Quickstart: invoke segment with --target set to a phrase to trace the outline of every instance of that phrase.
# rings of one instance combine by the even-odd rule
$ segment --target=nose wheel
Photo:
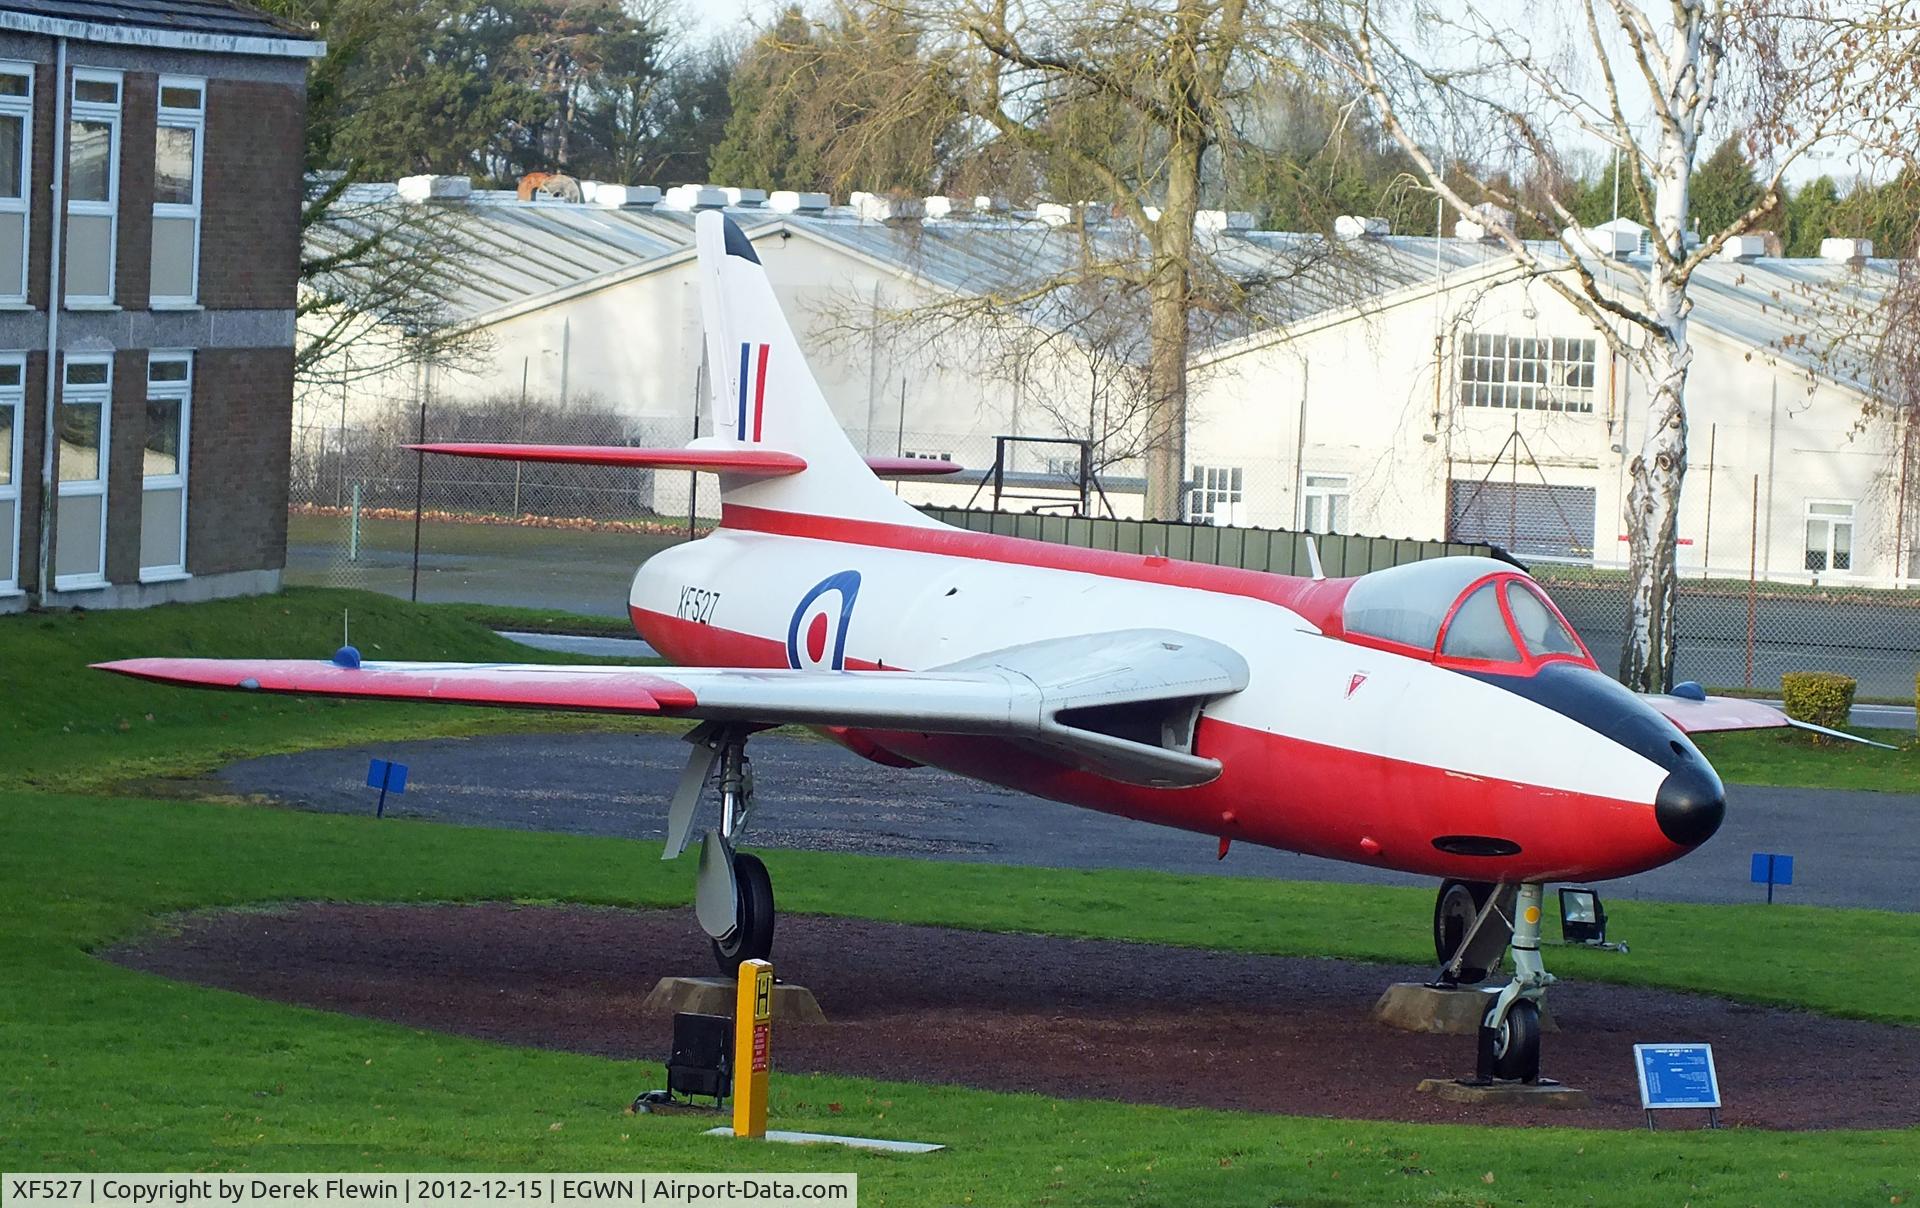
[[[1545,969],[1539,953],[1540,926],[1542,918],[1543,885],[1529,882],[1516,887],[1511,939],[1514,972],[1511,980],[1497,993],[1480,1026],[1477,1074],[1480,1081],[1501,1080],[1540,1083],[1540,1002],[1554,979]]]
[[[732,858],[735,891],[736,915],[733,929],[725,936],[711,939],[712,951],[723,974],[734,975],[742,961],[753,959],[767,959],[771,953],[776,920],[774,899],[770,876],[763,862],[751,853],[735,853]]]
[[[753,806],[753,775],[744,747],[752,728],[704,722],[685,737],[695,747],[671,801],[664,859],[677,858],[691,843],[695,811],[709,784],[717,779],[720,808],[719,827],[704,831],[695,886],[695,913],[723,974],[734,975],[742,961],[770,957],[776,922],[775,900],[768,870],[758,856],[734,851],[734,843],[742,833]]]

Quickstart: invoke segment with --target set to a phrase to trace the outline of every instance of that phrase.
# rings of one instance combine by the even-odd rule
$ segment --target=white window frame
[[[27,283],[31,241],[31,199],[36,71],[33,63],[0,59],[0,73],[25,76],[28,90],[24,96],[0,96],[0,115],[21,118],[21,158],[18,196],[11,198],[0,197],[0,213],[17,214],[21,217],[22,239],[20,273],[21,287],[19,293],[0,293],[0,306],[9,305],[24,306],[27,301]]]
[[[11,457],[6,484],[0,484],[0,502],[12,502],[12,559],[10,565],[0,566],[0,595],[19,594],[20,537],[22,528],[21,505],[21,482],[24,440],[26,355],[22,353],[0,353],[0,364],[18,369],[19,384],[12,386],[0,385],[0,410],[11,409],[13,413],[11,432]]]
[[[1592,337],[1522,336],[1483,332],[1465,332],[1458,338],[1458,401],[1464,407],[1529,410],[1581,414],[1593,413],[1598,372],[1598,342]],[[1584,385],[1574,381],[1584,376]]]
[[[59,403],[63,405],[74,402],[97,403],[101,408],[97,479],[83,482],[59,481],[56,486],[54,511],[49,521],[56,525],[54,536],[57,553],[60,500],[72,497],[99,497],[98,574],[54,576],[55,591],[82,590],[107,586],[107,530],[108,520],[113,378],[113,358],[111,354],[68,354],[62,364]],[[85,364],[105,365],[106,379],[103,384],[68,385],[68,376],[74,366]],[[58,430],[46,434],[49,441],[58,442]],[[57,468],[59,454],[56,446],[55,463]]]
[[[1308,471],[1302,474],[1300,523],[1302,532],[1331,535],[1340,531],[1333,518],[1333,501],[1337,499],[1344,502],[1349,521],[1351,512],[1352,482],[1350,475],[1317,471]],[[1313,506],[1317,501],[1320,505],[1324,527],[1316,527],[1312,519]]]
[[[181,403],[176,472],[168,475],[142,475],[142,499],[141,516],[145,517],[145,491],[177,489],[180,493],[179,545],[175,562],[148,566],[144,561],[144,541],[139,576],[142,583],[188,578],[185,554],[187,535],[189,455],[191,428],[193,358],[190,350],[152,350],[149,355],[143,404],[152,399],[175,399]],[[187,375],[180,381],[154,381],[152,375],[155,363],[185,364]],[[142,432],[142,444],[144,469],[145,432]]]
[[[1847,576],[1856,573],[1858,504],[1852,499],[1807,499],[1803,515],[1803,556],[1802,565],[1807,573],[1814,576],[1831,575]],[[1827,525],[1827,536],[1823,551],[1824,566],[1818,569],[1805,567],[1805,555],[1813,551],[1810,528],[1817,521]],[[1849,529],[1848,557],[1849,567],[1836,569],[1833,564],[1835,546],[1834,537],[1836,527],[1843,524]],[[1845,507],[1847,511],[1845,515],[1814,512],[1815,507]]]
[[[194,137],[193,175],[193,194],[191,203],[164,203],[154,200],[153,219],[191,219],[193,223],[193,243],[189,292],[184,295],[162,295],[152,293],[150,276],[150,305],[156,308],[188,308],[197,305],[198,275],[201,245],[205,128],[207,85],[205,77],[163,75],[159,79],[156,91],[156,150],[159,128],[168,127],[192,130]],[[198,90],[201,105],[195,111],[165,107],[163,99],[168,88],[190,88]]]
[[[1245,523],[1244,468],[1239,466],[1207,465],[1195,463],[1191,470],[1187,520],[1191,522],[1226,527]]]
[[[123,128],[124,76],[120,70],[76,67],[68,84],[70,105],[67,117],[68,129],[62,133],[70,157],[72,126],[83,121],[109,123],[111,130],[107,180],[107,197],[106,201],[76,200],[68,193],[66,204],[68,217],[104,217],[108,219],[107,286],[104,295],[76,295],[66,292],[66,281],[61,282],[64,304],[68,309],[107,308],[114,304],[117,281],[117,254],[119,191]],[[81,82],[112,82],[116,87],[117,100],[113,103],[79,100],[77,94]],[[71,256],[62,255],[63,273],[70,272]]]

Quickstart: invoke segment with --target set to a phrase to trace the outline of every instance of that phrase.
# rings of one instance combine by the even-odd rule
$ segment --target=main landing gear
[[[689,845],[696,808],[717,767],[721,825],[704,831],[696,878],[695,907],[697,919],[711,941],[714,956],[723,973],[733,975],[742,961],[770,956],[777,916],[769,872],[758,857],[733,850],[753,807],[752,767],[745,753],[746,739],[757,728],[709,722],[700,724],[685,737],[694,747],[672,798],[664,860],[678,857]]]
[[[1545,971],[1539,952],[1543,891],[1541,884],[1499,885],[1451,880],[1442,884],[1436,903],[1434,923],[1436,952],[1442,966],[1436,984],[1450,988],[1481,983],[1497,968],[1503,949],[1511,948],[1514,968],[1510,981],[1495,994],[1478,1031],[1477,1080],[1540,1082],[1540,1002],[1554,978]]]

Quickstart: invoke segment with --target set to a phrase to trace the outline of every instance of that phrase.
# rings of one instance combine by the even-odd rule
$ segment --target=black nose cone
[[[1683,764],[1668,774],[1657,792],[1655,806],[1656,821],[1663,834],[1675,844],[1690,847],[1703,843],[1717,831],[1725,815],[1724,789],[1716,773],[1701,760]]]

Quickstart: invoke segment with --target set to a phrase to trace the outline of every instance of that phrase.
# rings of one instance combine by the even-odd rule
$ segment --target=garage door
[[[1449,482],[1449,541],[1482,542],[1500,546],[1522,559],[1591,563],[1594,553],[1596,490],[1589,488],[1463,480]]]

